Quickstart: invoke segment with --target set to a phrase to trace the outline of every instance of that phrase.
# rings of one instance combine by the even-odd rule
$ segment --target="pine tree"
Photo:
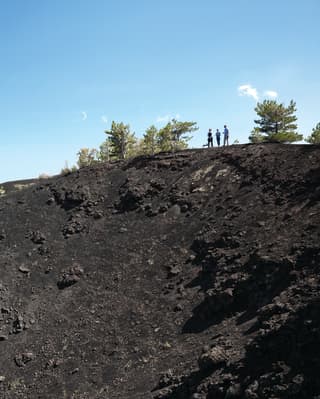
[[[311,144],[320,144],[320,121],[313,129],[311,135],[305,140]]]
[[[130,126],[125,124],[121,122],[117,123],[113,120],[110,131],[104,131],[108,136],[107,140],[108,142],[109,155],[110,159],[126,159],[130,154],[136,142],[135,134],[130,131]]]
[[[109,143],[107,138],[99,147],[98,156],[98,160],[102,162],[109,162],[110,158],[109,149]]]
[[[90,166],[96,163],[98,160],[97,156],[98,154],[96,149],[82,148],[78,153],[78,158],[77,163],[79,168]]]
[[[133,143],[128,147],[127,158],[131,158],[145,154],[144,148],[143,145],[143,140],[141,139],[136,139],[134,143]]]
[[[161,151],[172,151],[184,149],[188,147],[188,142],[192,137],[188,134],[199,129],[196,125],[196,122],[180,121],[175,120],[177,119],[172,119],[168,124],[159,131],[159,145]]]
[[[150,154],[154,155],[155,153],[159,151],[159,133],[157,128],[153,125],[146,130],[146,131],[143,137],[143,141],[142,144],[143,148],[143,152],[146,154]]]
[[[251,135],[249,137],[249,141],[253,143],[260,143],[264,141],[264,137],[262,133],[260,131],[258,127],[253,127],[255,128],[251,131]]]
[[[252,141],[257,137],[260,139],[259,134],[263,136],[263,141],[270,142],[294,142],[303,139],[303,136],[297,133],[297,126],[296,124],[297,118],[295,114],[296,110],[296,104],[292,99],[286,108],[284,104],[280,104],[273,100],[265,100],[261,103],[257,103],[255,110],[260,118],[254,121],[258,126],[255,127],[253,131],[253,135],[248,138]]]
[[[171,128],[171,124],[169,123],[158,131],[158,142],[160,151],[171,151],[172,149],[172,143]]]

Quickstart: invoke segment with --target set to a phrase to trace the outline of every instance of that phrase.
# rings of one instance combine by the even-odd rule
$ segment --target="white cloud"
[[[85,121],[87,118],[87,113],[84,111],[81,112],[82,116],[82,120]]]
[[[238,94],[241,96],[246,96],[254,98],[256,101],[259,98],[257,89],[253,87],[249,84],[245,84],[238,87]]]
[[[156,123],[159,123],[168,122],[173,119],[179,120],[181,119],[181,115],[178,113],[174,115],[175,116],[169,114],[162,116],[158,116],[156,120]]]
[[[264,95],[271,98],[276,98],[278,97],[278,93],[276,91],[270,90],[268,90],[264,92]]]
[[[101,119],[103,123],[107,124],[108,122],[108,118],[104,115],[100,117],[102,118]]]
[[[156,120],[156,123],[168,122],[171,119],[170,115],[166,115],[164,116],[158,116]]]

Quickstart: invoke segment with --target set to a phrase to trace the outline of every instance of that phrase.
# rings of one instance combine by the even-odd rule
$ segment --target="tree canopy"
[[[97,162],[98,152],[96,149],[82,148],[78,153],[78,159],[77,163],[79,168],[90,166]]]
[[[131,155],[130,154],[136,143],[136,139],[134,134],[130,130],[130,124],[125,125],[123,122],[118,123],[112,120],[111,129],[104,132],[108,135],[107,143],[105,146],[108,150],[108,157],[111,159],[124,159]]]
[[[157,128],[153,125],[152,125],[145,131],[142,142],[142,148],[144,153],[153,155],[154,154],[159,151],[159,132]]]
[[[251,135],[249,137],[249,141],[252,143],[260,143],[264,141],[264,135],[261,133],[259,128],[258,127],[254,127],[252,131],[251,130]]]
[[[159,146],[161,151],[172,151],[184,149],[188,147],[188,141],[192,138],[190,135],[191,132],[198,130],[196,122],[186,121],[178,121],[175,119],[173,119],[169,122],[160,130],[158,134],[159,138]]]
[[[320,144],[320,121],[312,130],[311,136],[307,137],[306,141],[310,143],[311,144]]]
[[[255,126],[249,138],[250,141],[255,142],[267,141],[268,142],[293,142],[301,140],[303,136],[297,133],[297,123],[296,125],[297,118],[295,114],[296,110],[296,104],[292,99],[287,107],[285,105],[274,100],[265,100],[262,102],[256,104],[255,111],[260,118],[253,121],[259,126]]]

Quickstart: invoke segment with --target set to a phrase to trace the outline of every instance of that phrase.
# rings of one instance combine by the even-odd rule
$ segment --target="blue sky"
[[[75,164],[77,151],[83,147],[98,147],[105,138],[104,130],[109,128],[112,120],[128,123],[139,138],[151,123],[160,127],[171,117],[196,121],[200,128],[189,145],[200,148],[205,141],[208,128],[222,128],[225,123],[229,125],[231,140],[246,142],[253,125],[255,103],[266,98],[274,98],[287,104],[292,98],[297,102],[299,131],[306,136],[320,119],[319,103],[320,81],[319,22],[320,0],[227,0],[223,1],[207,0],[192,1],[188,0],[116,0],[11,0],[0,4],[0,135],[0,182],[35,177],[42,173],[58,174],[67,160],[70,165]]]

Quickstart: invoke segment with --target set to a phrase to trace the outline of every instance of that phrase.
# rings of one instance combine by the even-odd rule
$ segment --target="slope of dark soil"
[[[0,397],[6,399],[72,399],[152,399],[288,398],[299,399],[320,399],[320,239],[320,148],[315,146],[239,145],[225,149],[195,150],[137,158],[129,162],[98,166],[48,180],[17,190],[9,190],[0,200]]]

